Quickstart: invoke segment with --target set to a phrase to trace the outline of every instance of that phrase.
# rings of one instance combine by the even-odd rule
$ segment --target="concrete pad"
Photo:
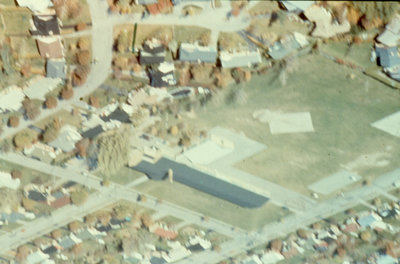
[[[276,134],[295,133],[314,132],[314,130],[310,114],[309,112],[302,112],[298,113],[293,113],[283,114],[275,118],[269,122],[271,134]]]
[[[387,133],[397,137],[400,137],[400,111],[397,112],[392,114],[386,117],[371,124],[371,126],[372,126]]]
[[[185,150],[184,156],[193,163],[198,164],[206,165],[211,163],[214,161],[219,159],[232,152],[234,148],[225,147],[217,143],[213,140],[212,139],[208,139],[202,143],[186,151]]]
[[[361,177],[355,173],[348,171],[342,170],[338,172],[325,178],[318,181],[308,186],[308,188],[314,192],[327,195],[357,181],[361,179]]]

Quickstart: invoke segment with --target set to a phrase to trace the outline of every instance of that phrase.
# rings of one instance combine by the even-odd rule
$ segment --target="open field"
[[[30,21],[32,13],[27,9],[25,8],[14,8],[16,9],[11,9],[5,10],[7,9],[0,10],[0,15],[3,17],[5,24],[6,29],[5,33],[8,34],[16,35],[20,34],[29,35]]]
[[[241,105],[229,99],[230,90],[225,90],[205,107],[196,109],[196,119],[185,118],[185,123],[200,130],[220,126],[242,131],[248,137],[266,145],[267,149],[243,161],[236,164],[237,168],[304,194],[310,194],[307,185],[337,172],[343,168],[349,167],[363,178],[379,176],[398,167],[400,153],[396,151],[400,144],[397,138],[371,127],[370,124],[398,110],[400,96],[397,92],[357,71],[341,66],[321,56],[307,55],[298,59],[299,69],[288,75],[286,86],[282,86],[278,80],[278,73],[273,69],[265,76],[254,76],[252,80],[245,84],[233,85],[230,89],[238,90],[242,89],[247,96],[247,103]],[[271,111],[294,112],[310,111],[315,132],[309,133],[270,135],[269,126],[252,118],[252,113],[257,110],[266,108]],[[348,77],[350,73],[354,73],[354,80]],[[363,158],[369,162],[362,162]]]
[[[146,176],[145,175],[137,171],[131,169],[125,166],[124,166],[117,172],[112,175],[109,176],[109,179],[114,182],[125,185],[131,182],[144,176]],[[99,177],[103,177],[101,172],[97,173],[96,173]]]
[[[46,182],[53,179],[52,178],[51,176],[47,174],[23,167],[23,166],[12,163],[10,163],[0,159],[0,169],[1,171],[10,172],[14,170],[19,170],[22,172],[21,185],[19,186],[23,186],[29,183],[35,183]]]
[[[262,208],[253,209],[243,208],[186,186],[175,182],[171,184],[167,181],[150,181],[134,187],[138,190],[168,201],[172,202],[200,213],[205,216],[212,217],[241,228],[252,230],[264,225],[269,222],[277,221],[279,219],[287,215],[290,212],[267,202]]]

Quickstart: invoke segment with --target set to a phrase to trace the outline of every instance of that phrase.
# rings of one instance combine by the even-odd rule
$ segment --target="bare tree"
[[[112,131],[108,132],[101,136],[98,142],[99,145],[98,166],[105,176],[116,172],[123,166],[127,163],[128,159],[130,144],[129,144],[131,137],[132,133],[130,127],[124,126],[119,129]]]
[[[56,107],[57,105],[57,98],[54,96],[50,96],[46,97],[46,99],[45,104],[46,108],[51,109]]]
[[[18,127],[19,123],[19,117],[14,115],[12,116],[10,116],[8,122],[9,126],[12,127]]]

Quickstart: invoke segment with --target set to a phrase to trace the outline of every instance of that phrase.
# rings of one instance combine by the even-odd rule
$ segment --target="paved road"
[[[64,209],[57,210],[52,218],[44,219],[39,219],[26,225],[14,232],[17,238],[10,240],[8,235],[4,235],[0,236],[0,253],[16,247],[45,233],[50,232],[54,227],[54,223],[58,226],[64,225],[74,219],[81,217],[91,211],[101,208],[105,201],[109,203],[122,199],[135,203],[137,203],[140,193],[123,185],[113,183],[107,187],[101,186],[101,179],[93,175],[89,174],[85,176],[75,170],[61,168],[15,153],[1,153],[0,158],[6,161],[24,165],[25,167],[37,170],[46,173],[77,182],[89,188],[95,189],[99,191],[95,196],[91,196],[90,200],[80,207],[71,206]],[[206,229],[213,230],[229,237],[234,237],[241,234],[245,234],[245,231],[212,218],[206,221],[202,221],[202,215],[198,213],[165,201],[159,203],[156,197],[145,195],[147,197],[146,201],[139,203],[141,205],[154,210],[163,215],[171,215],[184,220],[189,223],[198,225]],[[22,228],[29,231],[21,232]]]
[[[315,205],[312,209],[286,217],[281,223],[272,223],[265,226],[256,232],[251,233],[246,236],[238,236],[234,239],[222,245],[220,252],[208,251],[193,255],[186,259],[177,263],[182,264],[190,263],[203,264],[216,263],[218,262],[252,248],[265,243],[275,238],[285,235],[298,229],[335,214],[355,206],[362,200],[369,200],[381,195],[384,189],[386,193],[394,188],[392,183],[400,178],[400,168],[377,178],[374,182],[372,186],[364,186],[354,190],[345,193],[343,197],[333,198]]]

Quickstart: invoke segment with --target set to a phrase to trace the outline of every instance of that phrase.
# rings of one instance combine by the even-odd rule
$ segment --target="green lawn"
[[[307,186],[342,169],[344,165],[371,154],[382,153],[388,155],[388,166],[380,167],[373,162],[361,164],[354,169],[363,177],[375,177],[397,168],[400,160],[400,152],[394,150],[400,147],[400,143],[397,138],[370,126],[370,124],[399,110],[399,93],[357,71],[339,65],[321,56],[315,55],[307,55],[298,59],[299,69],[288,75],[286,87],[281,85],[273,68],[264,76],[254,76],[250,82],[233,86],[229,89],[243,89],[248,98],[244,106],[228,100],[229,88],[219,96],[220,100],[213,100],[205,108],[195,108],[196,118],[192,119],[185,116],[183,122],[199,131],[217,126],[231,128],[243,133],[248,137],[264,144],[268,147],[263,151],[236,164],[237,168],[304,194],[310,194]],[[268,125],[252,118],[253,111],[267,109],[272,111],[297,112],[310,111],[315,133],[304,133],[271,135]],[[354,73],[354,80],[348,77],[350,73]]]
[[[175,182],[171,184],[167,181],[150,181],[137,186],[136,189],[143,192],[193,210],[205,216],[215,218],[241,228],[252,230],[262,226],[270,222],[276,221],[289,213],[288,211],[276,206],[271,203],[267,203],[262,207],[255,209],[244,208],[186,186],[182,184]]]

